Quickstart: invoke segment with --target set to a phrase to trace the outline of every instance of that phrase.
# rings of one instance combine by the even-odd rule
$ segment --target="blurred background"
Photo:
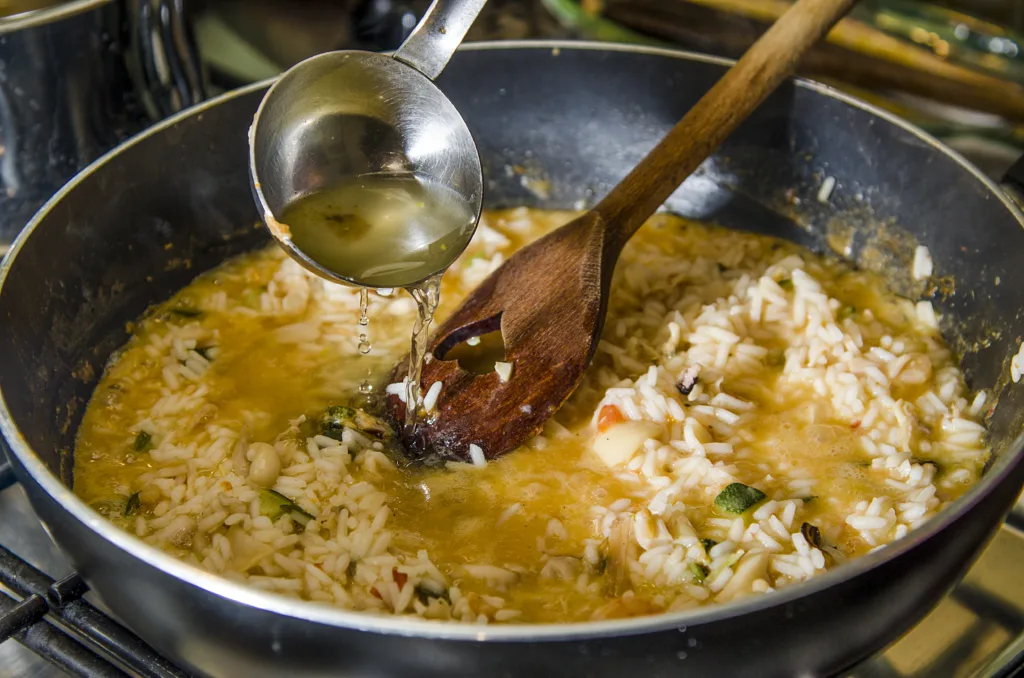
[[[125,138],[149,124],[219,92],[274,76],[297,61],[322,51],[344,48],[392,50],[404,39],[430,2],[421,0],[0,0],[0,242],[10,239],[53,192],[76,171]],[[854,10],[804,62],[801,73],[871,101],[914,122],[962,152],[993,177],[999,177],[1024,149],[1024,0],[862,0]],[[791,0],[490,0],[468,39],[568,38],[671,46],[726,56],[739,56],[786,8]]]

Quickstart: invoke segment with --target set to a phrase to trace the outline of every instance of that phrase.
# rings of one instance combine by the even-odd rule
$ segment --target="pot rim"
[[[58,2],[52,5],[30,10],[0,18],[0,35],[55,23],[65,20],[82,13],[87,12],[112,3],[114,0],[71,0],[62,2]]]
[[[546,642],[644,634],[720,621],[794,602],[864,573],[909,552],[954,523],[1004,482],[1024,456],[1024,434],[1018,435],[973,488],[923,526],[896,542],[812,579],[766,595],[682,611],[629,619],[564,623],[501,625],[446,623],[411,617],[396,617],[353,611],[258,590],[206,571],[178,559],[120,529],[85,504],[51,472],[22,435],[12,417],[0,385],[0,431],[20,465],[62,508],[107,542],[168,575],[217,596],[268,612],[329,626],[377,633],[463,641]],[[15,259],[33,232],[62,198],[126,149],[226,101],[268,88],[275,78],[230,91],[167,118],[111,150],[80,172],[48,201],[21,232],[0,264],[0,291],[1,295]],[[998,185],[960,155],[924,131],[886,111],[826,85],[802,78],[793,78],[795,85],[860,109],[898,127],[954,160],[1002,203],[1009,213],[1024,227],[1024,215]],[[500,50],[566,50],[637,53],[729,67],[735,60],[675,49],[586,41],[524,40],[469,43],[459,49],[468,52]]]

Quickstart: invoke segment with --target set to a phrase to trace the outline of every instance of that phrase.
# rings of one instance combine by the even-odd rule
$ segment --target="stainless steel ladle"
[[[315,274],[346,285],[375,286],[348,273],[326,269],[293,243],[288,227],[282,227],[280,216],[298,199],[368,174],[409,176],[451,190],[470,206],[474,217],[471,224],[452,224],[459,231],[446,234],[447,245],[432,274],[443,271],[457,258],[472,238],[482,205],[483,177],[477,147],[462,117],[449,100],[432,82],[442,71],[487,0],[434,0],[421,22],[393,56],[361,51],[335,51],[314,56],[292,67],[266,92],[249,131],[249,171],[256,203],[272,235],[290,256]],[[416,278],[393,286],[413,285],[430,276],[419,271]]]

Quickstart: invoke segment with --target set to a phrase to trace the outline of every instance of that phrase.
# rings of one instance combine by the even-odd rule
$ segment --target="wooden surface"
[[[518,252],[481,284],[432,336],[427,350],[437,358],[424,366],[421,393],[439,380],[443,385],[433,417],[402,436],[410,456],[468,460],[469,444],[479,445],[490,460],[511,451],[535,435],[577,387],[592,358],[603,326],[612,271],[623,246],[638,228],[790,73],[802,55],[844,15],[855,0],[799,0],[740,60],[594,209]],[[503,384],[496,373],[475,376],[461,369],[456,361],[443,359],[447,350],[469,338],[494,330],[499,324],[505,344],[506,361],[514,363],[511,379]],[[387,401],[389,417],[400,431],[405,406],[393,395]],[[393,380],[401,380],[408,370],[405,362],[397,367]]]

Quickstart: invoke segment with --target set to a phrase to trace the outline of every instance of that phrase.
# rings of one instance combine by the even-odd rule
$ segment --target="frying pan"
[[[196,674],[215,676],[623,676],[832,676],[880,649],[924,616],[960,577],[1007,513],[1024,482],[1022,390],[1008,381],[1009,361],[1024,331],[1024,268],[1016,259],[1024,249],[1024,218],[1003,191],[954,153],[902,121],[815,83],[797,81],[781,88],[669,201],[670,208],[686,216],[789,238],[824,252],[844,226],[851,257],[865,265],[885,259],[894,289],[917,296],[906,264],[916,242],[929,246],[937,274],[948,281],[931,295],[971,387],[989,389],[999,402],[989,422],[993,459],[980,483],[948,509],[903,540],[803,584],[733,603],[660,616],[564,625],[476,626],[367,615],[275,596],[229,582],[172,558],[119,530],[76,498],[70,490],[73,439],[84,408],[111,352],[126,340],[125,323],[225,258],[269,242],[253,206],[245,171],[246,131],[266,85],[239,90],[184,112],[125,144],[87,169],[43,207],[0,266],[0,424],[16,475],[51,534],[106,605],[143,639]],[[438,83],[462,112],[481,148],[489,207],[520,205],[561,208],[590,203],[617,181],[729,66],[722,60],[679,52],[579,43],[478,44],[459,51]],[[818,195],[828,176],[836,180],[832,196]]]

